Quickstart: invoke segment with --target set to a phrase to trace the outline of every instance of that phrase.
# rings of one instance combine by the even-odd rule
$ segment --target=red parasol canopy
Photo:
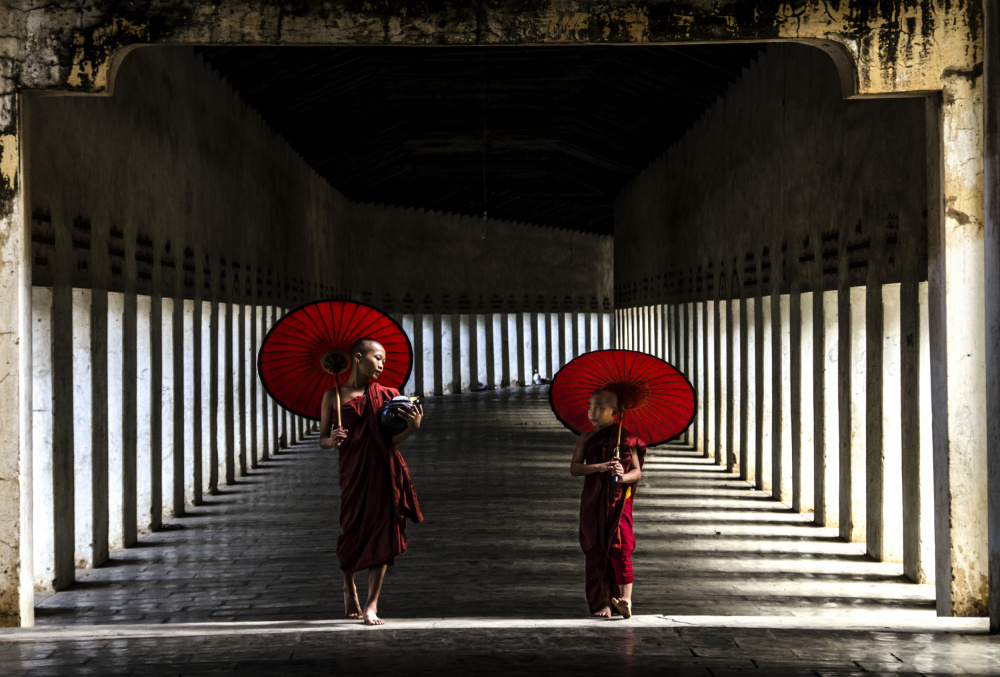
[[[284,315],[267,333],[258,354],[257,368],[262,384],[271,397],[287,410],[302,417],[319,420],[323,394],[326,390],[346,382],[351,372],[350,348],[359,338],[371,338],[381,343],[385,350],[386,360],[379,382],[388,387],[401,389],[407,381],[412,367],[413,353],[409,339],[400,325],[389,316],[364,303],[339,300],[325,300],[306,304]]]
[[[578,434],[593,428],[587,416],[589,396],[596,390],[607,389],[615,392],[626,411],[625,428],[632,431],[649,446],[667,441],[675,437],[690,425],[695,415],[695,400],[692,385],[682,373],[670,364],[649,354],[628,350],[597,350],[583,354],[572,360],[555,374],[549,392],[550,403],[556,416],[567,428]]]

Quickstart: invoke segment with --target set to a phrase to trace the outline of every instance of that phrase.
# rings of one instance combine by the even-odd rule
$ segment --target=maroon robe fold
[[[630,518],[622,529],[623,514],[636,490],[636,484],[613,483],[611,471],[586,475],[581,498],[579,537],[586,561],[586,596],[591,613],[598,611],[610,597],[620,596],[610,553],[613,548],[632,550],[634,546]],[[619,428],[616,423],[594,433],[584,445],[584,463],[591,464],[613,460]],[[620,446],[620,462],[627,473],[631,469],[632,455],[636,454],[641,468],[646,450],[644,443],[627,429],[623,429]]]
[[[391,439],[379,426],[377,412],[382,403],[399,394],[396,390],[373,383],[368,385],[365,393],[342,405],[342,425],[347,431],[347,438],[339,447],[339,470],[341,489],[340,523],[342,532],[337,541],[337,554],[342,570],[352,572],[391,563],[393,558],[406,550],[405,523],[407,518],[419,523],[423,519],[407,467],[400,453],[392,444]]]

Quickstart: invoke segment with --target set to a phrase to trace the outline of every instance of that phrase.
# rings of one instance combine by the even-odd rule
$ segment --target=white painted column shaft
[[[73,289],[73,348],[72,377],[73,381],[74,471],[75,563],[77,568],[88,568],[94,565],[94,522],[92,433],[92,395],[91,312],[92,292],[88,289]]]
[[[40,591],[54,591],[56,578],[53,474],[53,385],[52,362],[52,288],[33,287],[32,292],[32,392],[33,488],[33,541],[34,585]]]
[[[173,343],[173,320],[174,298],[163,297],[162,303],[161,323],[162,327],[161,338],[162,342],[161,353],[162,366],[160,387],[161,391],[162,422],[161,443],[162,456],[161,471],[161,508],[163,521],[173,516],[174,460],[174,409],[176,390],[175,391],[173,364],[175,347]]]
[[[817,500],[815,505],[816,523],[822,526],[839,526],[840,500],[840,406],[839,392],[840,364],[839,294],[838,290],[824,291],[817,299],[822,300],[817,330],[821,369],[816,376],[818,381],[815,393],[820,395],[814,426],[816,443],[815,454],[816,480],[814,484]]]
[[[136,295],[136,361],[137,387],[136,394],[136,465],[137,527],[139,534],[147,534],[151,531],[152,517],[152,452],[151,419],[152,388],[160,385],[152,381],[152,343],[151,328],[152,298],[146,295]]]
[[[799,294],[799,323],[797,340],[799,352],[799,418],[798,422],[799,440],[798,457],[795,461],[797,496],[793,498],[793,508],[804,514],[814,513],[815,489],[814,467],[815,455],[814,420],[814,392],[815,364],[814,357],[814,292],[807,292]]]
[[[195,334],[195,300],[188,299],[183,301],[183,342],[182,347],[184,376],[183,399],[183,438],[185,442],[183,446],[184,464],[184,501],[187,506],[194,506],[200,498],[200,491],[196,500],[195,485],[196,472],[200,473],[200,449],[196,446],[195,427],[196,411],[200,411],[200,406],[196,406],[195,392],[201,385],[201,374],[194,368],[195,351],[201,351],[201,336]]]
[[[124,414],[123,383],[124,343],[124,321],[125,299],[124,294],[116,292],[108,292],[108,346],[107,350],[108,386],[108,474],[109,549],[121,549],[125,546],[124,537],[124,496],[122,490],[122,478],[124,470],[124,446],[122,421]]]
[[[757,488],[767,492],[772,492],[773,474],[773,456],[777,442],[774,439],[775,394],[773,388],[774,381],[773,362],[774,353],[773,338],[773,319],[772,296],[763,296],[759,299],[760,305],[760,326],[758,332],[760,343],[758,347],[760,358],[761,371],[758,377],[758,391],[757,396],[760,446],[757,450]]]
[[[772,335],[775,344],[774,353],[781,361],[775,363],[775,383],[780,386],[775,394],[774,401],[774,412],[773,457],[776,465],[772,473],[775,497],[783,502],[791,504],[792,498],[792,429],[791,404],[791,341],[790,296],[782,293],[778,298],[778,307],[772,317],[774,324]]]
[[[744,442],[743,436],[745,425],[742,424],[744,403],[742,395],[745,390],[742,352],[745,344],[740,308],[741,301],[737,299],[729,302],[727,312],[730,319],[731,330],[728,335],[727,356],[730,360],[727,382],[727,389],[729,401],[729,414],[728,418],[729,434],[727,469],[731,472],[742,474],[743,468],[742,450]]]

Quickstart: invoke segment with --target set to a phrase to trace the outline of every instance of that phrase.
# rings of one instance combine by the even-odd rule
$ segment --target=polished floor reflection
[[[936,619],[932,589],[903,579],[900,566],[870,561],[861,545],[840,542],[834,529],[820,528],[688,449],[668,446],[650,450],[636,504],[635,611],[632,621],[587,619],[576,520],[581,482],[567,473],[574,438],[549,414],[545,387],[429,399],[425,429],[403,447],[427,519],[408,528],[410,550],[389,571],[379,610],[390,626],[380,631],[344,621],[335,549],[339,495],[336,456],[307,439],[131,549],[114,552],[112,565],[81,574],[79,584],[38,601],[36,629],[0,633],[0,674],[145,673],[154,668],[164,674],[312,673],[439,670],[540,672],[555,662],[567,668],[620,667],[641,671],[670,667],[683,673],[854,671],[987,674],[1000,663],[1000,645],[985,633],[985,619]]]

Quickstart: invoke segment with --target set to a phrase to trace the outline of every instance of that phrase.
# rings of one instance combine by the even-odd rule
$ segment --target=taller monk
[[[400,414],[406,421],[408,428],[390,438],[379,425],[377,411],[384,402],[398,395],[398,390],[381,386],[376,382],[387,360],[383,346],[373,339],[361,339],[352,346],[350,353],[352,372],[347,382],[339,388],[342,427],[336,427],[337,390],[329,389],[322,400],[320,447],[339,449],[339,473],[341,489],[340,523],[342,532],[337,541],[337,555],[342,572],[346,618],[361,619],[368,625],[381,625],[385,622],[377,615],[377,602],[387,568],[397,556],[406,550],[405,531],[406,518],[419,523],[423,518],[407,467],[396,446],[420,428],[423,412],[419,405],[402,409]],[[355,572],[368,568],[368,598],[362,611],[355,583]]]

